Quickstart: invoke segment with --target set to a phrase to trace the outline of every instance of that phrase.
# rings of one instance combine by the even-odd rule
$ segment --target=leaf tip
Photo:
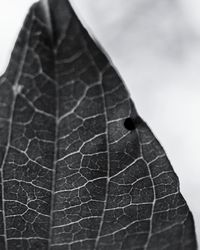
[[[40,3],[42,7],[44,14],[46,23],[49,29],[50,34],[54,41],[57,41],[66,31],[68,27],[72,14],[72,8],[68,0],[41,0]]]

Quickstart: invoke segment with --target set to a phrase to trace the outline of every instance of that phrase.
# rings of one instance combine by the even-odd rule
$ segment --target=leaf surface
[[[0,80],[0,165],[1,169],[0,212],[0,250],[7,250],[112,250],[193,250],[197,249],[192,215],[184,199],[180,193],[178,180],[163,149],[146,124],[139,116],[122,81],[103,51],[93,40],[77,18],[69,3],[63,0],[46,0],[34,4],[27,17],[14,48],[8,68]]]

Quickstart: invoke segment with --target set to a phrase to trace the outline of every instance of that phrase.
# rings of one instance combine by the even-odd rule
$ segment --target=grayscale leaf
[[[126,88],[112,64],[100,47],[89,35],[76,16],[72,8],[67,0],[48,0],[38,2],[32,6],[17,40],[8,68],[0,80],[0,165],[1,169],[0,212],[0,250],[164,250],[197,250],[193,217],[179,190],[179,182],[163,149],[146,124],[138,114]]]

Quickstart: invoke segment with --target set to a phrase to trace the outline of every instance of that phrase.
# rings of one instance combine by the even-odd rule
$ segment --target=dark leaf
[[[186,203],[179,191],[179,182],[162,148],[144,121],[139,117],[126,89],[122,81],[111,64],[80,23],[68,2],[63,0],[50,0],[37,3],[31,8],[17,41],[7,70],[0,80],[0,153],[1,179],[0,216],[0,250],[44,250],[48,249],[55,250],[156,250],[193,250],[197,248],[196,244],[193,219]]]

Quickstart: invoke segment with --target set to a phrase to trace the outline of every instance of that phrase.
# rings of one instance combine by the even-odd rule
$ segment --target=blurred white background
[[[200,135],[200,0],[194,0],[116,0],[103,0],[99,1],[89,0],[70,0],[80,18],[109,54],[125,82],[140,114],[147,122],[164,147],[173,166],[180,179],[181,190],[193,213],[195,221],[198,239],[200,243]],[[0,0],[0,74],[6,69],[13,46],[28,10],[34,0]]]

